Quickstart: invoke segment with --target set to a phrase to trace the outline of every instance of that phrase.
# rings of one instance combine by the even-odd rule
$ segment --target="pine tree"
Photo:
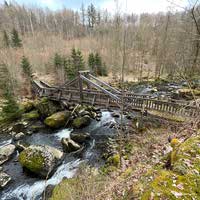
[[[89,27],[93,28],[95,26],[96,20],[96,10],[93,4],[92,4],[88,6],[88,12],[87,10],[88,18],[88,23]]]
[[[3,94],[3,98],[5,99],[4,106],[3,104],[1,115],[1,119],[3,119],[3,121],[13,120],[19,117],[20,116],[20,112],[19,107],[16,101],[14,93],[12,84],[11,83],[11,78],[8,69],[6,65],[0,65],[0,88]]]
[[[96,71],[96,75],[102,76],[102,60],[99,54],[97,52],[95,55],[95,63]]]
[[[77,72],[83,70],[84,70],[84,64],[85,66],[84,61],[82,54],[80,50],[77,50],[77,67],[76,65]]]
[[[12,39],[11,37],[12,41],[12,46],[16,48],[21,47],[22,47],[22,42],[20,38],[19,39],[19,35],[16,29],[13,29],[11,35],[12,33]]]
[[[72,60],[70,59],[66,59],[64,63],[64,67],[67,78],[70,80],[74,79],[77,74],[76,73],[73,67]]]
[[[95,63],[95,57],[93,53],[90,53],[88,59],[88,64],[89,68],[93,74],[94,73],[96,76]]]
[[[9,37],[6,31],[4,29],[3,34],[3,41],[4,47],[7,47],[5,48],[9,47],[10,44]]]
[[[76,75],[78,74],[78,71],[80,71],[84,69],[84,62],[81,51],[80,50],[72,49],[71,59],[72,61],[72,66]]]
[[[32,75],[32,68],[28,59],[29,58],[27,58],[24,56],[23,56],[21,61],[21,65],[24,75],[29,79],[31,79]]]
[[[57,70],[63,66],[63,60],[62,56],[57,53],[56,53],[54,57],[54,66],[56,70]]]

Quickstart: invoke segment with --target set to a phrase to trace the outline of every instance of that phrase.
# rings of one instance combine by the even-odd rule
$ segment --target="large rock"
[[[37,109],[42,118],[45,118],[52,115],[53,114],[61,110],[61,108],[60,104],[57,103],[49,100],[46,98],[44,98],[40,100],[35,103],[35,106]]]
[[[78,144],[72,140],[68,138],[64,138],[60,141],[62,142],[64,152],[69,153],[79,150],[81,148],[79,144]]]
[[[119,118],[120,116],[120,114],[116,112],[114,112],[110,115],[112,115],[112,117]]]
[[[28,123],[24,122],[21,122],[14,124],[12,128],[11,129],[12,132],[17,133],[24,132],[27,127]]]
[[[25,135],[25,134],[21,132],[19,133],[14,136],[14,140],[17,141],[23,138]]]
[[[0,165],[2,164],[11,158],[11,157],[15,151],[15,145],[11,144],[9,144],[0,148]]]
[[[29,112],[34,109],[34,102],[30,100],[25,100],[27,101],[22,102],[20,106],[21,109],[24,113]]]
[[[0,189],[2,189],[11,181],[11,177],[7,174],[4,172],[0,172]]]
[[[59,150],[49,146],[33,145],[31,145],[19,154],[19,161],[22,166],[29,171],[41,177],[45,178],[48,176],[50,176],[55,169],[60,163],[62,161],[64,153]]]
[[[34,110],[28,113],[23,114],[22,118],[23,116],[23,120],[24,119],[29,121],[36,120],[40,118],[40,116],[37,110]]]
[[[45,119],[44,123],[48,126],[52,128],[59,128],[65,126],[65,125],[69,119],[71,115],[72,114],[68,111],[62,111],[64,112],[60,112],[56,113]]]
[[[73,120],[72,126],[75,128],[79,129],[84,127],[90,124],[91,118],[90,117],[86,115],[87,116],[79,117]]]
[[[76,142],[81,144],[85,142],[90,139],[90,134],[88,133],[71,133],[70,136],[71,139]]]

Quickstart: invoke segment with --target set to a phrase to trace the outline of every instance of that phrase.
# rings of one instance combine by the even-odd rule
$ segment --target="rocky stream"
[[[77,112],[76,105],[69,107],[67,111],[63,111],[63,108],[59,108],[52,103],[45,99],[34,102],[26,102],[22,107],[24,113],[21,119],[8,127],[4,130],[0,137],[0,200],[37,200],[41,199],[45,188],[59,184],[63,178],[72,178],[82,163],[86,163],[97,168],[103,165],[105,161],[102,156],[105,151],[107,142],[112,138],[118,136],[115,127],[119,122],[120,118],[119,112],[111,112],[107,110],[102,110],[92,107],[79,107]],[[177,84],[167,83],[159,86],[147,85],[138,86],[133,88],[134,93],[147,94],[153,97],[168,98],[183,99],[192,95],[190,93],[178,92],[183,88],[185,83]],[[132,119],[138,115],[137,112],[132,112],[124,117],[124,123],[129,123]]]

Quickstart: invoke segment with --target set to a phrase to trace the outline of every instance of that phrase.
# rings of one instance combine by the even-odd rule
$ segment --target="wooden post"
[[[79,80],[79,86],[80,98],[80,102],[82,105],[83,99],[83,88],[82,81],[81,74],[82,73],[78,72]]]

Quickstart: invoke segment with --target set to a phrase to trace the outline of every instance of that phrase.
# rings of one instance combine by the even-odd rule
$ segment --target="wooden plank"
[[[92,85],[93,85],[97,88],[101,90],[105,93],[112,97],[113,98],[117,100],[119,100],[121,99],[117,96],[113,94],[107,90],[97,84],[93,82],[87,78],[81,75],[80,76],[81,78]]]
[[[106,83],[97,78],[90,74],[88,76],[92,78],[98,82],[99,83],[107,87],[113,91],[118,94],[121,94],[121,92],[116,89],[112,87]]]

